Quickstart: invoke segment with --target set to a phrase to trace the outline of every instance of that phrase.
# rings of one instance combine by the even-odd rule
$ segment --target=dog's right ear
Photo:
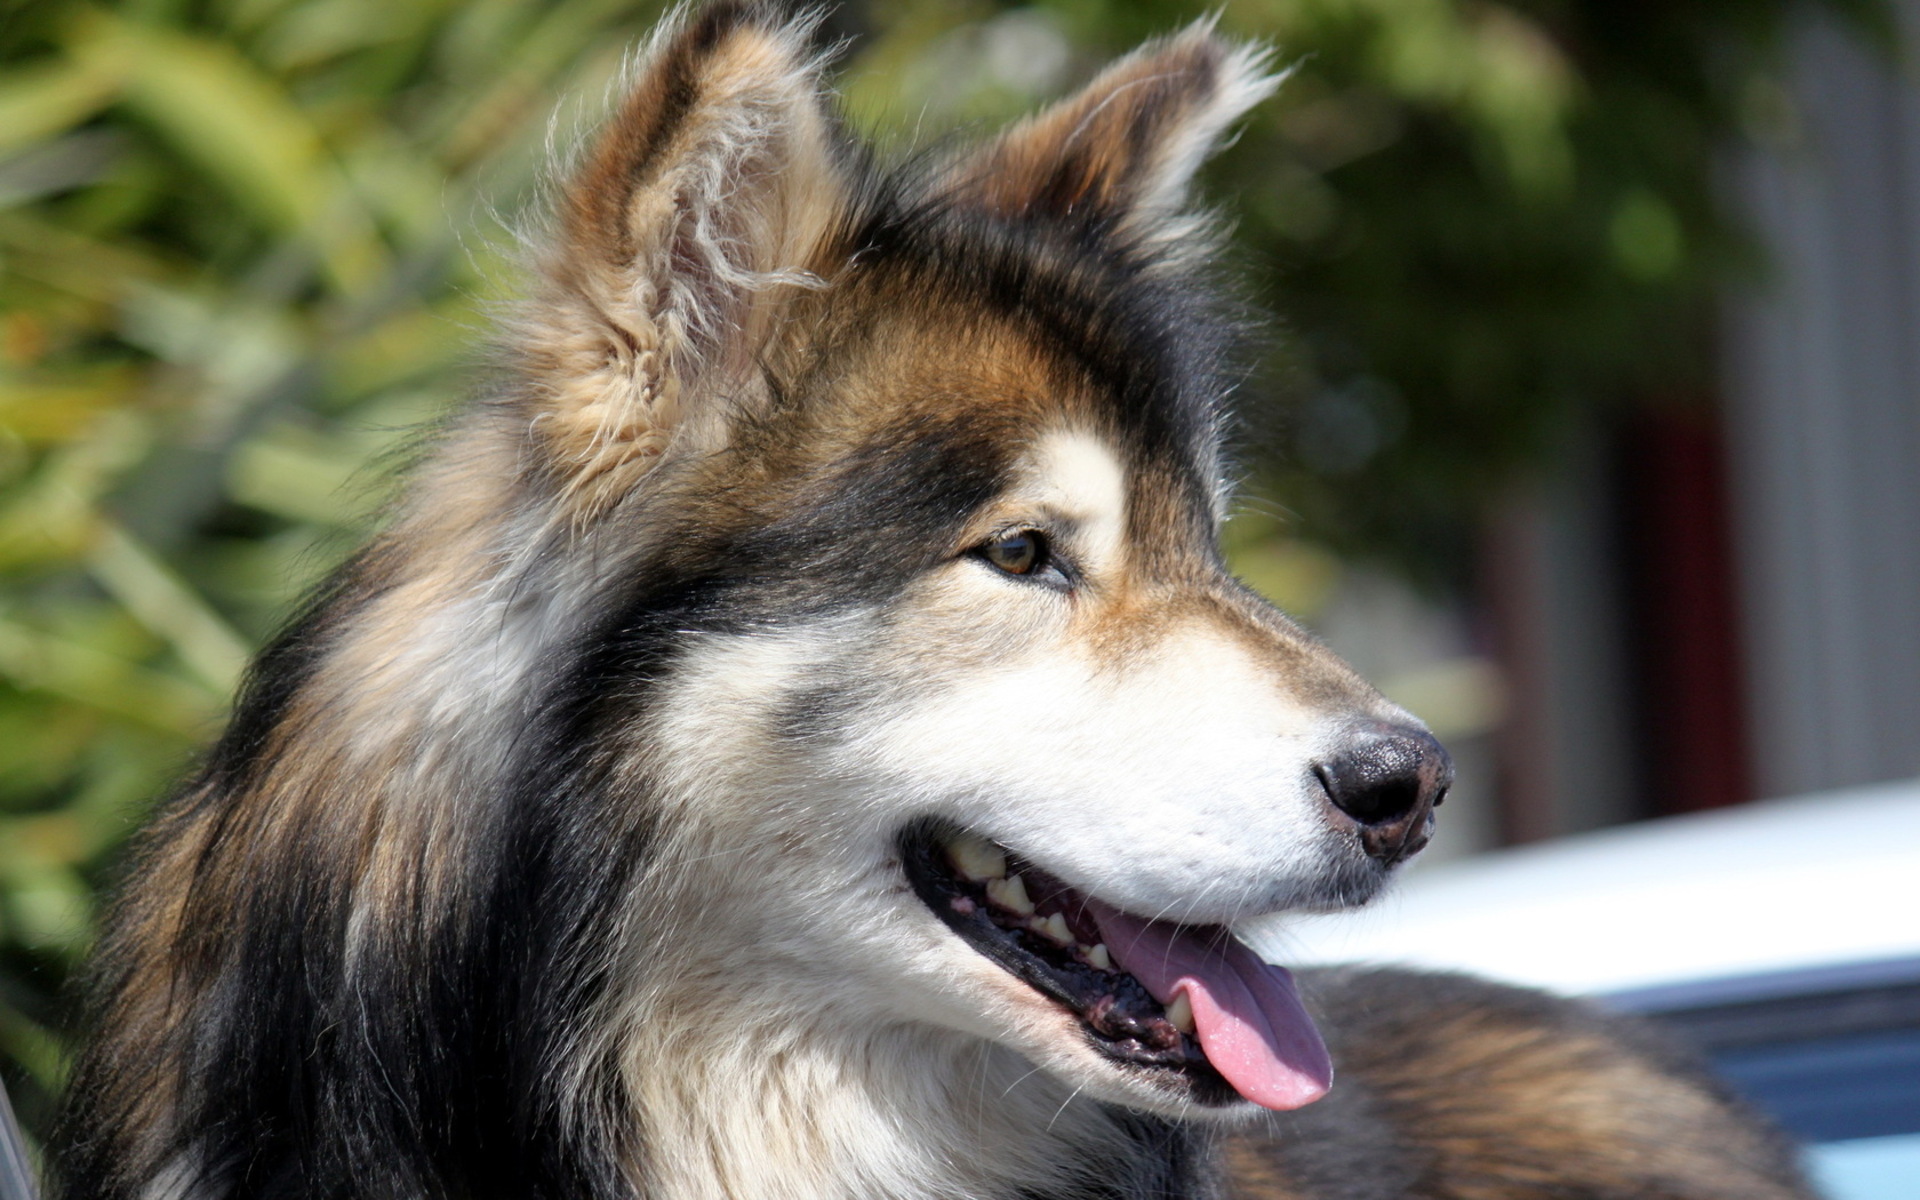
[[[752,378],[757,354],[782,303],[811,282],[812,257],[840,214],[846,188],[806,21],[781,16],[770,4],[722,2],[681,11],[657,36],[632,73],[630,88],[558,196],[556,238],[541,267],[547,285],[522,324],[518,364],[538,388],[536,426],[568,488],[591,512],[603,511],[632,488],[675,438],[712,440]]]
[[[1006,220],[1033,220],[1068,228],[1087,236],[1115,234],[1164,258],[1185,258],[1209,243],[1190,211],[1192,179],[1202,162],[1218,149],[1231,125],[1278,86],[1281,77],[1269,72],[1270,54],[1257,46],[1234,43],[1218,34],[1210,17],[1173,36],[1151,42],[1107,68],[1085,88],[1010,129],[953,164],[946,186],[955,199]]]

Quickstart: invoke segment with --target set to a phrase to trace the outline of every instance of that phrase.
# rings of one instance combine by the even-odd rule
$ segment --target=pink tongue
[[[1331,1087],[1332,1068],[1328,1053],[1286,970],[1266,963],[1221,928],[1197,929],[1164,922],[1148,922],[1095,902],[1088,905],[1114,960],[1164,1004],[1184,989],[1193,1008],[1197,1037],[1210,1063],[1245,1099],[1271,1109],[1293,1110],[1321,1098]]]

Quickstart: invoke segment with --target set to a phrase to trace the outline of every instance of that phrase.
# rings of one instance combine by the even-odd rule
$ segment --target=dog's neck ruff
[[[630,1065],[644,1151],[635,1171],[649,1200],[1128,1200],[1208,1200],[1216,1194],[1190,1165],[1197,1156],[1181,1152],[1206,1135],[1122,1112],[1077,1095],[1011,1051],[959,1034],[909,1024],[870,1031],[757,1027],[744,999],[734,1009],[704,1015],[700,1045],[677,1044],[674,1072],[641,1060]]]

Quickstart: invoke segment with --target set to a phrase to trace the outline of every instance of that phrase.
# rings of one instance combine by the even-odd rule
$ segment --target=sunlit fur
[[[909,169],[881,169],[837,130],[805,23],[723,3],[672,20],[638,58],[615,110],[560,177],[525,304],[502,330],[495,382],[443,431],[389,522],[259,658],[225,737],[143,838],[96,967],[96,1037],[77,1071],[60,1170],[69,1197],[1133,1198],[1213,1195],[1209,1131],[1254,1115],[1248,1104],[1213,1106],[1094,1053],[1078,1020],[962,943],[910,891],[897,856],[901,830],[930,818],[979,831],[1081,888],[1142,915],[1211,922],[1366,900],[1387,874],[1334,814],[1311,766],[1355,719],[1411,721],[1224,570],[1217,551],[1230,336],[1203,272],[1211,243],[1186,194],[1192,173],[1234,119],[1272,87],[1259,55],[1197,27],[1121,61],[1072,99],[982,146]],[[1058,557],[1032,578],[1007,575],[974,551],[1015,529],[1046,530]]]

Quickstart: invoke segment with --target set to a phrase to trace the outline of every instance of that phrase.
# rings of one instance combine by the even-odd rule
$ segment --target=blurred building
[[[1766,254],[1761,274],[1724,300],[1717,395],[1650,397],[1643,414],[1579,433],[1565,474],[1488,522],[1480,614],[1505,681],[1507,718],[1497,738],[1498,802],[1488,831],[1499,840],[1523,842],[1631,819],[1920,774],[1920,88],[1885,55],[1831,24],[1809,22],[1794,38],[1787,96],[1756,117],[1758,145],[1728,161],[1724,185]],[[1920,35],[1920,2],[1899,4],[1910,35]]]
[[[1731,154],[1722,174],[1728,200],[1755,236],[1763,257],[1751,280],[1725,295],[1717,347],[1717,384],[1709,393],[1647,397],[1628,414],[1570,432],[1561,471],[1488,516],[1482,541],[1478,595],[1456,610],[1426,606],[1390,579],[1349,572],[1313,620],[1334,647],[1442,732],[1462,771],[1432,858],[1756,799],[1920,776],[1920,85],[1884,52],[1829,22],[1808,21],[1793,39],[1786,95],[1757,98],[1753,146]],[[1920,0],[1899,2],[1909,37],[1920,38]]]
[[[1729,463],[1738,547],[1754,768],[1760,791],[1771,794],[1920,775],[1920,88],[1832,28],[1813,28],[1799,41],[1794,90],[1800,135],[1774,155],[1747,157],[1733,174],[1733,187],[1774,256],[1773,287],[1731,302],[1725,352]],[[1901,3],[1909,37],[1920,36],[1920,4]]]

